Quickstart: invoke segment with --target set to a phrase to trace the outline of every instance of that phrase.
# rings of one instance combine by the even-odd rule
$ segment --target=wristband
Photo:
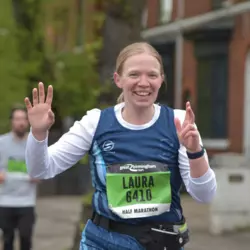
[[[192,159],[197,159],[203,156],[205,152],[205,150],[203,146],[201,146],[201,151],[193,153],[187,152],[186,151],[188,158],[194,160]]]

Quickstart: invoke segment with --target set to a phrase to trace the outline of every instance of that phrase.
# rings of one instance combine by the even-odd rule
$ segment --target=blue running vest
[[[180,192],[182,181],[179,169],[178,156],[178,151],[180,146],[176,132],[174,121],[174,110],[162,104],[160,110],[160,115],[155,123],[151,126],[145,129],[137,130],[131,130],[122,126],[118,121],[115,114],[114,107],[107,108],[101,111],[100,119],[97,127],[89,153],[90,157],[90,162],[92,181],[95,191],[92,202],[93,210],[99,214],[116,221],[121,221],[133,224],[149,221],[179,222],[183,218],[180,200]],[[172,201],[170,211],[161,214],[157,216],[153,216],[144,218],[128,219],[122,219],[109,209],[106,191],[106,166],[109,164],[117,164],[127,162],[135,162],[137,161],[153,161],[168,164],[171,174],[171,183]]]

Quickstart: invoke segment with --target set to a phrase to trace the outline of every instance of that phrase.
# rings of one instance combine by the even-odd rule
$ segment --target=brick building
[[[163,57],[167,82],[168,92],[160,94],[168,100],[171,106],[179,108],[184,106],[186,99],[190,100],[195,110],[197,123],[205,145],[210,153],[227,151],[234,152],[243,152],[250,153],[250,0],[244,0],[148,0],[143,21],[144,29],[142,33],[142,37],[156,47]]]

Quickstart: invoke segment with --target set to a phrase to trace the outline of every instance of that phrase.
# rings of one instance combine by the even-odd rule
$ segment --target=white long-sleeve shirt
[[[37,141],[33,136],[31,131],[29,135],[26,148],[26,162],[29,174],[34,178],[47,179],[52,178],[58,174],[68,169],[78,162],[89,150],[100,118],[101,109],[91,109],[80,121],[76,121],[69,131],[62,136],[56,143],[48,147],[48,138],[42,141]],[[192,178],[190,174],[190,169],[189,160],[186,154],[186,150],[184,146],[180,144],[179,153],[179,159],[178,157],[180,172],[184,183],[189,194],[198,202],[207,202],[211,201],[215,194],[217,186],[214,171],[209,167],[208,171],[202,176],[198,178]],[[124,104],[115,105],[115,112],[117,119],[121,125],[130,129],[144,129],[152,125],[158,118],[160,114],[160,106],[155,105],[155,114],[151,121],[145,125],[133,125],[128,123],[122,118],[121,111]],[[184,121],[185,114],[185,110],[174,110],[174,115],[180,119],[181,123]],[[208,159],[207,154],[206,155],[206,159]],[[200,142],[202,146],[202,141],[200,141]]]

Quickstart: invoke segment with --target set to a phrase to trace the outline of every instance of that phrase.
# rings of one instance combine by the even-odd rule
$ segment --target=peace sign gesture
[[[200,138],[199,133],[196,126],[195,125],[195,116],[193,112],[189,101],[186,104],[186,113],[184,121],[182,125],[181,124],[180,120],[177,118],[175,118],[175,124],[177,132],[177,134],[181,144],[186,148],[189,153],[193,153],[201,151]]]
[[[32,132],[37,134],[41,134],[46,133],[53,124],[54,122],[54,114],[51,109],[52,102],[53,96],[53,90],[52,86],[48,86],[47,96],[46,96],[43,83],[39,82],[38,89],[34,88],[32,93],[33,95],[33,107],[30,101],[26,96],[25,101],[25,102],[28,114],[28,118],[31,126],[32,128]]]

